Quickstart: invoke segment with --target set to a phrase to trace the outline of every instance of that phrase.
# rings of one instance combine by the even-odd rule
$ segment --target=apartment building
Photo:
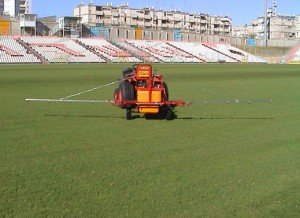
[[[32,0],[20,0],[20,12],[18,13],[23,14],[31,14],[32,12]]]
[[[10,17],[15,17],[21,14],[31,14],[32,0],[0,0],[0,15],[2,14],[12,16]]]
[[[82,4],[74,7],[74,17],[81,17],[82,23],[92,27],[95,26],[115,27],[130,28],[140,28],[146,30],[178,30],[185,32],[226,36],[232,36],[232,19],[226,16],[213,16],[203,13],[188,13],[177,10],[164,11],[162,10],[157,10],[153,7],[151,8],[147,7],[143,8],[129,8],[128,5],[115,6],[109,5],[102,6],[91,4],[86,5]]]
[[[4,14],[4,0],[0,0],[0,16]]]
[[[273,16],[269,18],[269,26],[268,24],[269,29],[268,30],[270,39],[277,39],[290,38],[295,36],[295,30],[296,32],[295,25],[295,16],[284,15],[281,15],[277,16]]]
[[[296,38],[300,38],[300,15],[298,15],[297,17],[296,15],[295,23],[295,27],[296,31],[295,36]]]
[[[272,16],[267,18],[267,38],[270,39],[284,39],[291,38],[295,37],[296,33],[296,25],[297,21],[295,16],[279,15],[277,16]],[[241,26],[237,26],[233,27],[233,36],[241,37],[245,38],[250,37],[261,39],[264,37],[265,28],[264,21],[264,17],[261,16],[253,20],[252,24],[248,25]]]

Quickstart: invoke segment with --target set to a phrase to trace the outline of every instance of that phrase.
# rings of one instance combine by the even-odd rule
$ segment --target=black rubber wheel
[[[135,100],[135,92],[134,85],[127,81],[124,81],[120,83],[119,88],[119,93],[118,97],[120,101],[123,101],[130,100],[128,101]],[[125,108],[132,108],[132,104],[126,104],[122,106],[123,110]]]
[[[175,115],[173,111],[174,110],[168,109],[166,113],[166,120],[173,120],[175,117]]]
[[[114,99],[115,101],[119,100],[119,90],[117,87],[114,92]]]
[[[163,83],[165,90],[165,92],[163,96],[163,99],[166,101],[170,100],[169,99],[169,92],[167,84],[164,82]]]
[[[132,64],[132,68],[135,72],[136,71],[139,64],[134,64],[133,66]]]
[[[129,120],[132,118],[132,112],[130,108],[127,108],[126,111],[125,117],[128,121]]]
[[[135,71],[131,68],[126,68],[122,70],[123,77],[126,78],[134,72]]]

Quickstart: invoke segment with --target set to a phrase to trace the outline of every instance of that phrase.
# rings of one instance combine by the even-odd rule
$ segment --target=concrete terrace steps
[[[79,57],[83,57],[86,55],[80,54],[81,53],[75,51],[71,49],[66,47],[67,46],[63,44],[49,43],[31,43],[28,45],[32,46],[43,47],[54,47],[59,49],[74,56]]]
[[[18,52],[11,49],[3,45],[0,45],[0,50],[1,50],[5,51],[8,55],[13,56],[24,56],[22,54],[18,53]]]
[[[231,59],[232,59],[237,62],[241,62],[241,61],[234,57],[233,57],[230,55],[221,51],[217,48],[216,44],[212,43],[202,43],[202,45],[219,53]]]

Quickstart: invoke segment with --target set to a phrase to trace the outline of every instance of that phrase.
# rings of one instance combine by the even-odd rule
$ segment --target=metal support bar
[[[245,100],[236,99],[232,100],[224,100],[208,101],[195,101],[192,103],[197,104],[205,104],[203,105],[210,104],[224,104],[241,103],[250,103],[248,104],[253,103],[272,103],[272,100],[266,99],[250,100],[252,99]]]
[[[73,100],[53,99],[25,99],[25,101],[30,102],[30,101],[41,102],[53,102],[74,103],[110,103],[133,104],[147,106],[153,105],[157,106],[168,105],[190,106],[192,104],[220,104],[241,103],[272,103],[272,100],[266,99],[250,100],[252,99],[245,100],[241,100],[237,99],[231,100],[201,101],[196,100],[194,101],[185,101],[181,100],[175,101],[168,101],[163,103],[159,102],[142,102],[142,103],[135,101],[123,101],[118,102],[111,100]]]
[[[70,100],[54,99],[25,99],[25,101],[30,102],[28,101],[43,102],[56,102],[73,103],[109,103],[112,101],[106,100]]]

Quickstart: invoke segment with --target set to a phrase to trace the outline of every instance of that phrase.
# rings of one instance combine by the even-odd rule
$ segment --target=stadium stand
[[[200,43],[179,42],[168,42],[171,44],[176,47],[181,49],[192,54],[200,59],[205,60],[205,62],[210,63],[226,62],[227,63],[237,63],[238,61],[223,54],[215,49],[212,49],[212,47],[207,47]]]
[[[0,63],[41,63],[41,61],[33,54],[30,51],[26,49],[13,38],[14,37],[8,36],[1,36],[0,39]]]
[[[159,63],[160,61],[156,58],[152,56],[148,53],[134,46],[134,43],[132,43],[125,41],[118,41],[117,43],[119,47],[123,48],[123,49],[139,58],[139,59],[145,61],[143,62]]]
[[[217,51],[218,52],[239,62],[256,63],[266,63],[266,61],[261,58],[255,56],[239,49],[234,47],[229,44],[222,44],[208,43],[204,43],[205,46]]]
[[[296,61],[300,61],[300,48],[295,54],[294,59],[292,60]]]
[[[289,52],[286,62],[289,63],[296,63],[300,62],[300,45],[299,45],[295,47]]]
[[[96,38],[91,38],[93,39],[87,38],[82,38],[78,39],[85,47],[93,51],[98,53],[103,56],[111,62],[113,63],[128,62],[134,63],[138,62],[142,62],[141,60],[136,57],[135,57],[125,50],[124,50],[117,46],[112,44],[104,39]]]
[[[73,40],[68,38],[52,37],[21,37],[20,39],[31,48],[41,55],[50,63],[102,63],[106,62],[105,60],[85,48],[77,43]]]
[[[56,37],[34,37],[24,36],[18,37],[4,36],[0,36],[0,63],[122,63],[126,62],[135,63],[145,62],[160,63],[248,63],[268,63],[261,58],[234,47],[229,44],[205,43],[197,43],[177,41],[132,40],[119,40],[110,42],[102,38],[81,38],[75,39]],[[289,56],[289,60],[299,61],[299,47],[298,49],[293,49]]]
[[[139,49],[158,59],[160,62],[167,63],[198,63],[202,61],[198,58],[189,53],[188,51],[177,48],[179,47],[174,47],[169,44],[165,42],[159,41],[137,40],[127,40],[127,42]]]

